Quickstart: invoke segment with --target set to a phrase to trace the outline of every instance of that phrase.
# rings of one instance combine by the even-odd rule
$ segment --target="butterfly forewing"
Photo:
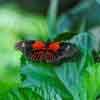
[[[46,44],[41,41],[35,41],[29,40],[31,41],[21,41],[17,43],[16,44],[16,48],[22,52],[24,54],[30,59],[33,61],[43,61],[44,57],[43,58],[44,54],[45,48],[44,50],[45,46],[45,45]]]

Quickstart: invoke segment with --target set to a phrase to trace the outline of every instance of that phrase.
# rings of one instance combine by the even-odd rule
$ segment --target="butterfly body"
[[[38,41],[30,40],[28,41],[21,41],[16,44],[16,48],[22,52],[23,53],[34,62],[35,61],[41,62],[52,63],[56,63],[62,61],[64,59],[68,59],[74,56],[79,53],[79,51],[76,46],[70,43],[64,42],[48,42],[46,43],[42,41],[36,40]]]

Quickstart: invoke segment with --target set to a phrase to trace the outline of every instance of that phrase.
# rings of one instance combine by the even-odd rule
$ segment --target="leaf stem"
[[[48,34],[52,34],[54,32],[55,28],[56,21],[56,17],[58,10],[57,12],[58,8],[59,0],[51,0],[51,2],[48,12]]]

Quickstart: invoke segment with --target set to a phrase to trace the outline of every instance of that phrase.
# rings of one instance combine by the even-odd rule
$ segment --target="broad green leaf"
[[[94,49],[96,44],[95,43],[96,40],[94,36],[92,36],[94,35],[89,32],[82,32],[72,38],[70,41],[70,42],[75,44],[83,51],[85,50],[83,49],[89,50],[93,50],[93,47]]]
[[[100,0],[96,0],[96,2],[100,4]]]
[[[80,100],[78,88],[79,80],[79,74],[78,76],[79,72],[78,74],[77,64],[73,63],[71,63],[65,64],[67,63],[63,64],[64,65],[60,66],[60,68],[55,69],[57,75],[62,82],[65,86],[67,89],[68,87],[68,89],[71,93],[73,96],[73,100]]]
[[[100,8],[100,4],[95,1],[97,0],[87,0],[85,1],[81,1],[78,5],[74,7],[63,15],[62,18],[60,18],[57,29],[57,33],[59,31],[60,33],[65,30],[70,29],[72,31],[77,32],[78,28],[81,18],[85,17],[85,18],[87,21],[87,25],[86,30],[88,30],[99,25],[100,25],[100,13],[99,15]],[[61,29],[58,28],[62,27],[61,28]]]
[[[56,30],[55,30],[53,38],[60,35],[61,34],[65,32],[73,32],[73,30],[71,30],[73,26],[74,23],[72,18],[70,16],[64,15],[65,16],[60,16],[56,26]]]
[[[82,52],[82,59],[81,59],[79,67],[81,67],[78,69],[82,70],[84,67],[84,65],[88,58],[88,56],[89,56],[93,57],[90,55],[92,55],[92,51],[95,47],[95,45],[96,45],[94,36],[90,33],[88,32],[83,32],[73,37],[70,41],[72,43],[73,43],[79,47],[81,52]]]
[[[99,72],[100,64],[95,64],[97,65],[93,64],[90,64],[88,63],[86,70],[83,77],[84,87],[85,85],[84,89],[85,88],[87,92],[87,96],[88,100],[95,100],[98,95],[100,95],[100,89],[99,91],[100,85],[99,74],[98,70]]]
[[[26,78],[23,83],[22,86],[23,88],[32,87],[39,87],[41,89],[45,90],[47,96],[43,96],[43,93],[42,95],[43,97],[48,98],[50,96],[51,98],[52,92],[51,93],[49,96],[47,92],[48,90],[49,92],[48,87],[51,91],[56,91],[59,96],[59,93],[61,97],[64,98],[72,98],[70,92],[69,93],[66,87],[65,89],[65,87],[62,83],[62,81],[61,83],[58,77],[57,78],[52,68],[53,66],[50,66],[51,68],[41,67],[42,65],[41,66],[37,64],[37,65],[28,64],[27,66],[26,64],[26,66],[22,68],[22,76],[23,74]],[[54,98],[56,94],[52,97],[53,98]]]

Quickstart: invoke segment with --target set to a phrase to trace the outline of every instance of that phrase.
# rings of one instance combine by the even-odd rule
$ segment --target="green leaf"
[[[87,96],[88,100],[95,100],[98,95],[100,94],[100,90],[99,89],[100,85],[99,74],[100,64],[92,64],[88,63],[86,70],[84,74],[83,80],[85,88],[87,92]],[[95,85],[94,86],[94,84],[95,84]],[[92,87],[92,88],[91,89],[91,87]]]
[[[41,67],[43,65],[39,66],[38,64],[36,65],[29,64],[27,65],[26,66],[22,68],[22,73],[25,77],[26,75],[26,78],[23,83],[22,86],[23,88],[34,87],[38,87],[43,90],[45,90],[45,91],[47,95],[46,97],[42,95],[43,97],[48,98],[49,96],[51,97],[52,93],[51,91],[51,95],[48,95],[47,91],[49,91],[48,88],[50,88],[50,90],[58,92],[56,93],[63,98],[72,98],[70,93],[65,86],[61,83],[63,82],[60,82],[59,78],[56,77],[53,69],[52,69],[52,66],[50,66],[51,68]],[[53,99],[54,97],[54,96],[52,97]]]
[[[68,89],[71,93],[73,96],[73,100],[80,100],[79,97],[78,85],[79,83],[78,84],[79,80],[78,76],[79,78],[78,73],[77,64],[73,63],[68,63],[66,64],[67,63],[63,64],[64,65],[60,66],[60,68],[55,69],[57,75],[62,82],[65,86],[67,89],[68,87]]]
[[[0,96],[0,99],[3,100],[35,100],[33,99],[38,100],[43,100],[44,98],[37,93],[36,94],[36,90],[34,90],[31,88],[22,89],[24,88],[21,89],[21,88],[18,89],[13,89],[9,91],[9,92],[4,95]]]
[[[96,0],[96,2],[100,4],[100,0]]]
[[[77,31],[80,25],[79,22],[80,24],[81,19],[85,17],[85,18],[87,22],[86,30],[84,31],[87,31],[92,28],[100,25],[100,13],[99,15],[100,8],[100,4],[96,2],[98,1],[95,0],[88,0],[84,1],[81,1],[78,5],[74,7],[63,15],[62,16],[59,21],[58,25],[57,26],[57,33],[60,32],[60,33],[64,31],[65,30],[70,31],[71,29],[71,32],[79,32]]]
[[[70,39],[76,35],[78,33],[70,32],[64,32],[60,34],[57,34],[59,35],[55,37],[53,41],[65,41]]]
[[[84,65],[88,58],[88,56],[89,56],[93,57],[91,56],[92,54],[92,50],[95,48],[96,44],[94,36],[90,33],[88,32],[83,32],[73,37],[70,41],[70,42],[75,44],[75,46],[76,44],[78,48],[79,47],[82,54],[82,59],[81,59],[79,67],[81,68],[79,68],[81,72],[82,68],[83,69],[85,65]]]
[[[95,1],[97,0],[91,0],[93,1],[89,0],[87,1],[83,1],[85,2],[81,3],[76,7],[77,9],[73,9],[72,14],[73,15],[78,15],[76,16],[81,15],[80,17],[83,16],[85,16],[87,20],[88,24],[87,29],[89,29],[98,25],[100,25],[100,13],[99,15],[100,5]],[[77,10],[78,8],[80,10]]]

